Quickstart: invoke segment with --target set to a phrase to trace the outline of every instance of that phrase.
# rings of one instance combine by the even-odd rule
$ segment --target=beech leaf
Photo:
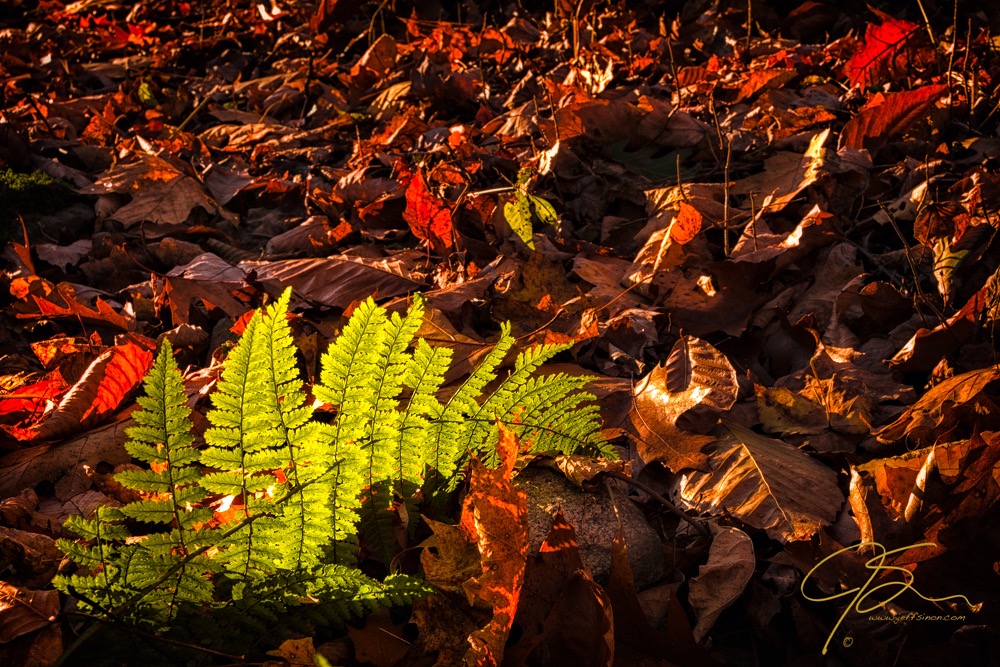
[[[948,90],[948,86],[943,84],[925,86],[909,91],[890,93],[879,105],[867,107],[845,125],[841,137],[841,145],[850,148],[866,148],[874,153],[885,143],[906,131],[911,126],[923,117],[927,112]]]
[[[688,598],[698,620],[693,630],[695,640],[702,640],[724,610],[730,606],[742,595],[756,568],[753,544],[749,536],[737,528],[709,524],[712,535],[712,541],[707,562],[699,568],[698,575],[690,581]]]
[[[843,503],[844,498],[837,483],[837,473],[789,444],[762,436],[730,420],[723,420],[732,437],[718,442],[712,455],[712,471],[707,473],[697,471],[686,475],[681,486],[681,497],[691,507],[699,511],[717,513],[724,510],[751,526],[767,532],[774,540],[785,541],[810,539],[822,526],[832,522]]]
[[[634,392],[634,405],[629,417],[639,439],[639,455],[647,463],[658,460],[675,471],[685,467],[698,467],[705,458],[698,453],[702,446],[711,442],[712,438],[692,434],[705,434],[714,426],[719,416],[736,402],[738,388],[735,370],[723,354],[706,342],[693,336],[684,336],[676,342],[666,362],[658,366],[637,383]]]

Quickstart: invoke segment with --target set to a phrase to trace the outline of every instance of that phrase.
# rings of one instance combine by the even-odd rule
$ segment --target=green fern
[[[204,447],[196,447],[182,379],[168,345],[164,343],[147,378],[126,446],[132,457],[149,468],[118,474],[118,480],[142,498],[125,506],[101,508],[93,519],[73,518],[66,524],[81,540],[60,540],[60,547],[80,566],[77,573],[56,578],[56,587],[74,596],[85,610],[117,622],[150,627],[178,639],[217,648],[314,623],[340,622],[380,604],[405,604],[427,593],[425,583],[398,575],[379,583],[355,569],[359,536],[388,562],[395,552],[396,505],[405,502],[409,516],[416,516],[420,488],[455,485],[470,454],[492,463],[498,420],[513,429],[533,451],[584,449],[611,457],[614,453],[601,438],[593,396],[581,390],[588,378],[536,374],[542,363],[568,346],[539,346],[521,353],[495,391],[483,395],[515,343],[506,324],[492,351],[444,403],[438,397],[453,353],[414,338],[424,317],[423,299],[418,295],[407,315],[390,314],[369,299],[361,303],[321,359],[321,373],[312,395],[337,410],[330,424],[316,421],[296,366],[296,351],[287,319],[290,289],[271,306],[254,314],[226,362],[211,401]],[[228,513],[216,513],[212,506],[229,506]]]

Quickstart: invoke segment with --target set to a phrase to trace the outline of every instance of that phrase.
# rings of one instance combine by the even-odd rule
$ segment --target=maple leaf
[[[435,248],[450,250],[453,245],[453,235],[451,210],[447,202],[433,195],[428,188],[422,172],[418,169],[413,175],[406,190],[405,197],[407,206],[404,212],[404,218],[414,235],[423,240],[431,242]]]
[[[920,27],[916,24],[882,14],[883,22],[878,25],[868,24],[864,42],[857,52],[846,65],[846,73],[852,85],[865,87],[876,84],[892,69],[895,56],[905,47],[910,38]]]

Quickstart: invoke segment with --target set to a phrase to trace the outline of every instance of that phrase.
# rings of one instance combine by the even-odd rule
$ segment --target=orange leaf
[[[9,423],[18,419],[11,419],[8,415],[14,415],[21,419],[29,419],[33,416],[41,416],[49,404],[65,390],[67,385],[60,372],[56,370],[48,374],[41,380],[18,388],[6,394],[6,397],[0,400],[0,417]]]
[[[40,424],[30,429],[14,428],[5,429],[20,440],[56,440],[84,431],[107,418],[122,405],[127,397],[138,387],[154,360],[151,351],[131,342],[108,349],[92,362],[83,375],[64,397],[54,411]]]
[[[404,212],[404,217],[414,235],[423,240],[429,241],[438,248],[450,249],[453,244],[452,236],[453,232],[451,212],[447,202],[433,195],[427,187],[423,174],[418,169],[410,181],[405,194],[407,206]]]
[[[501,425],[497,450],[501,464],[497,469],[489,470],[477,459],[473,459],[469,494],[464,501],[460,526],[475,536],[481,560],[481,576],[464,582],[463,587],[471,604],[493,608],[493,617],[488,624],[470,635],[468,639],[472,647],[466,657],[466,664],[497,665],[502,661],[504,646],[513,623],[523,582],[528,549],[527,498],[525,491],[513,488],[510,481],[519,446],[516,434]]]
[[[127,331],[135,328],[135,321],[118,314],[109,305],[99,298],[96,299],[96,309],[85,305],[78,301],[72,287],[64,283],[57,285],[37,276],[29,276],[25,278],[17,278],[12,281],[10,289],[12,295],[20,301],[12,306],[19,319],[69,319],[86,323],[108,326]]]
[[[679,202],[679,210],[670,226],[670,235],[672,240],[682,245],[690,242],[700,233],[703,221],[703,216],[695,207],[683,201]]]

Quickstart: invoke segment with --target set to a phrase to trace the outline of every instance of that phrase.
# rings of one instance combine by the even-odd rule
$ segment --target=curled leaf
[[[686,467],[696,467],[702,462],[698,450],[713,439],[692,434],[704,434],[711,430],[720,415],[735,403],[738,391],[736,372],[723,354],[706,342],[693,336],[686,336],[678,340],[666,362],[656,367],[636,385],[634,392],[634,406],[630,414],[631,423],[640,440],[639,453],[645,462],[660,460],[674,470]]]

